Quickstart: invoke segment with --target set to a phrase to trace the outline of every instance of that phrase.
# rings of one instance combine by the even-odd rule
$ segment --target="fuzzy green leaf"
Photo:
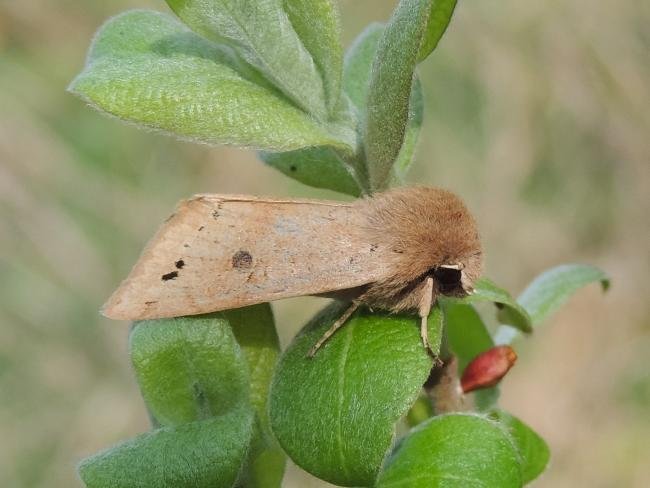
[[[215,315],[142,321],[135,324],[130,337],[131,358],[142,395],[153,417],[161,426],[173,426],[221,415],[249,403],[249,375],[244,356],[226,320]]]
[[[409,108],[415,70],[418,60],[418,53],[424,38],[433,0],[401,0],[379,41],[374,59],[368,92],[364,143],[371,188],[377,190],[385,188],[389,183],[395,162],[404,143],[409,114]]]
[[[251,432],[252,412],[248,407],[231,411],[225,415],[173,427],[166,427],[144,434],[85,459],[79,466],[79,475],[88,488],[132,488],[136,487],[179,488],[231,488],[236,481],[246,454]]]
[[[99,31],[91,47],[86,66],[72,83],[69,89],[94,107],[128,121],[188,139],[217,144],[229,144],[266,150],[285,151],[327,144],[346,152],[354,152],[356,134],[347,127],[331,124],[326,127],[319,124],[263,81],[257,73],[239,60],[227,46],[216,44],[197,36],[172,17],[152,11],[130,11],[109,20]]]
[[[286,458],[271,432],[268,414],[267,401],[270,384],[280,348],[273,315],[269,304],[262,304],[233,310],[229,310],[221,313],[227,319],[244,354],[250,374],[250,399],[256,414],[252,442],[248,455],[248,463],[239,480],[241,488],[279,488],[283,477]]]
[[[479,354],[489,349],[494,345],[489,332],[480,316],[472,305],[459,303],[448,303],[443,308],[445,316],[446,334],[449,349],[454,353],[458,360],[459,371],[462,373],[468,364]]]
[[[419,61],[424,60],[434,51],[445,32],[452,18],[457,2],[457,0],[434,0],[431,9],[425,35],[422,43],[420,47]]]
[[[379,41],[384,30],[384,25],[376,23],[368,26],[356,39],[346,54],[344,76],[344,88],[357,110],[360,120],[366,120],[367,100],[373,62]],[[423,118],[423,101],[421,85],[416,75],[414,82],[409,105],[408,122],[403,143],[393,169],[391,178],[396,185],[402,184],[413,159]]]
[[[364,310],[357,313],[311,358],[306,357],[308,350],[342,313],[347,305],[334,303],[323,310],[304,328],[284,353],[276,370],[271,390],[270,414],[273,430],[280,444],[297,465],[321,479],[344,486],[367,486],[373,483],[394,436],[395,423],[413,404],[432,366],[432,361],[421,344],[417,319],[403,316],[372,313]],[[440,311],[436,308],[430,319],[429,329],[430,341],[434,349],[438,347],[441,335]]]
[[[260,153],[260,157],[264,162],[288,176],[307,185],[318,188],[324,188],[354,196],[360,196],[362,191],[352,168],[332,147],[316,147],[281,153]]]
[[[328,110],[330,114],[334,113],[341,94],[341,81],[343,62],[343,51],[340,39],[341,32],[338,9],[336,3],[330,0],[284,0],[284,8],[294,29],[305,47],[311,55],[323,81]]]
[[[429,397],[424,394],[421,394],[414,403],[408,412],[405,418],[406,423],[409,427],[413,427],[427,420],[431,417],[435,415],[435,412]]]
[[[373,62],[379,41],[384,31],[384,24],[378,23],[372,23],[366,27],[364,31],[355,39],[347,51],[345,57],[343,80],[343,87],[359,114],[365,114],[367,105],[367,99],[372,67]]]
[[[519,456],[510,437],[497,423],[480,416],[464,414],[451,414],[432,418],[413,429],[410,434],[399,443],[387,461],[377,483],[377,488],[395,488],[399,487],[420,488],[518,488],[522,486],[521,471]]]
[[[193,30],[203,36],[214,41],[231,45],[245,60],[261,72],[290,99],[298,106],[322,121],[327,119],[327,114],[323,84],[317,65],[301,40],[284,9],[282,0],[166,0],[171,9]]]
[[[506,323],[526,333],[532,332],[532,324],[531,319],[527,311],[505,290],[499,287],[490,280],[486,278],[481,278],[474,285],[475,290],[473,294],[461,299],[447,299],[445,300],[462,303],[492,302],[496,304],[499,310],[497,316],[501,323]]]
[[[579,289],[591,283],[600,282],[603,290],[607,290],[610,284],[609,279],[603,271],[596,267],[587,265],[571,264],[556,267],[548,270],[537,277],[521,294],[517,300],[529,313],[535,325],[539,324],[545,320],[558,309]]]
[[[367,191],[367,185],[365,175],[365,168],[361,160],[347,151],[342,151],[332,146],[320,146],[279,153],[261,152],[258,155],[265,163],[292,178],[312,187],[329,189],[353,196],[359,196]],[[346,127],[350,133],[356,133],[356,116],[348,96],[344,94],[339,98],[339,104],[333,123],[342,128]]]
[[[391,177],[394,186],[400,186],[404,184],[407,173],[414,159],[420,132],[423,120],[424,103],[421,84],[416,75],[414,80],[409,107],[409,117],[404,138],[404,141],[393,167]]]
[[[527,311],[531,318],[533,327],[539,325],[558,309],[579,289],[591,283],[599,282],[605,291],[609,288],[610,282],[608,277],[602,270],[593,266],[577,264],[567,264],[558,266],[550,269],[541,274],[533,280],[517,299],[518,303]],[[503,326],[497,331],[496,340],[498,344],[510,344],[518,334],[512,327]]]
[[[494,343],[488,330],[480,316],[472,305],[461,303],[445,302],[443,307],[446,326],[445,330],[448,348],[456,357],[458,361],[458,374],[460,378],[466,367],[475,357],[493,347]],[[499,396],[498,386],[493,387],[479,390],[472,393],[478,409],[485,410],[493,407]]]
[[[507,428],[521,456],[523,482],[528,483],[536,478],[545,470],[550,458],[550,451],[547,444],[534,430],[517,418],[503,411],[495,411],[490,413],[490,417],[499,422]]]

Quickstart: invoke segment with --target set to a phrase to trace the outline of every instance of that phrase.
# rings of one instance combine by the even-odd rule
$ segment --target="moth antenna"
[[[421,319],[420,332],[423,345],[427,352],[431,357],[435,358],[435,354],[431,348],[428,338],[428,316],[431,310],[433,302],[433,278],[429,276],[426,280],[419,306],[419,315]]]
[[[360,304],[358,301],[353,301],[340,318],[335,321],[334,323],[322,336],[312,347],[309,351],[307,355],[310,358],[314,358],[313,357],[318,350],[339,328],[341,328],[354,312],[356,311]]]

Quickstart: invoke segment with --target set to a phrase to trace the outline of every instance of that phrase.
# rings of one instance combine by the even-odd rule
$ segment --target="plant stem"
[[[428,378],[423,387],[425,392],[431,403],[435,415],[468,410],[468,406],[460,385],[460,381],[458,375],[458,363],[455,356],[450,356],[439,366],[434,366]]]

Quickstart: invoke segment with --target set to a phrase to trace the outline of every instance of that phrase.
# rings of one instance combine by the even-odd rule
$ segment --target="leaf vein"
[[[342,350],[341,359],[339,363],[338,373],[338,401],[337,424],[337,432],[336,430],[339,459],[341,468],[348,477],[349,475],[349,471],[346,464],[346,457],[343,448],[342,423],[345,388],[345,369],[352,340],[353,324],[349,324],[344,329],[346,335]]]

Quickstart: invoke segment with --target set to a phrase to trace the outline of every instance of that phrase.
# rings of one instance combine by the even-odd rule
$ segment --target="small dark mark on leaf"
[[[212,412],[207,398],[204,390],[201,384],[195,381],[192,386],[197,405],[199,410],[199,414],[201,418],[209,418]]]
[[[295,165],[291,165],[290,167],[290,171],[292,172],[296,172],[297,171],[297,167]]]
[[[178,276],[178,271],[175,271],[162,275],[161,279],[164,281],[172,280],[177,278]]]
[[[233,268],[238,269],[247,269],[251,268],[253,261],[253,256],[247,251],[241,250],[233,255],[232,260],[232,264]]]
[[[185,265],[185,264],[184,260],[181,259],[176,262],[175,265],[177,269],[182,269]]]

